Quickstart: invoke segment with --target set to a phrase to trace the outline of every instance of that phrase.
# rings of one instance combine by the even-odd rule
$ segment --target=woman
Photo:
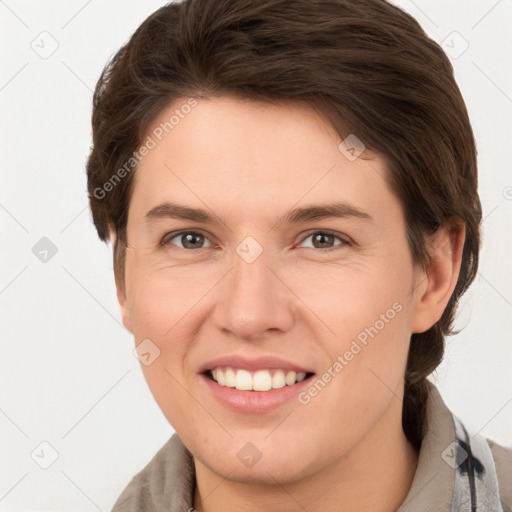
[[[96,88],[93,117],[93,147],[87,166],[91,210],[100,239],[114,242],[114,270],[124,326],[132,332],[145,377],[158,405],[176,432],[145,469],[133,478],[114,506],[114,511],[322,510],[327,511],[511,510],[511,451],[470,433],[444,404],[434,385],[425,379],[442,360],[445,335],[450,334],[457,303],[477,273],[481,208],[478,195],[475,142],[466,109],[447,57],[410,16],[385,1],[283,1],[189,0],[164,6],[148,18],[104,70]]]

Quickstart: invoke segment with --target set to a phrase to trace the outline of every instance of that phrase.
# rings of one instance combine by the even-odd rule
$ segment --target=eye
[[[348,239],[340,237],[334,233],[327,231],[315,231],[317,232],[310,233],[307,237],[303,239],[302,244],[307,240],[311,238],[311,245],[308,246],[312,248],[328,250],[337,247],[351,245]],[[336,239],[339,240],[339,243],[335,243]]]
[[[210,245],[206,247],[213,247],[213,245],[206,236],[198,232],[192,231],[184,231],[178,233],[165,236],[159,244],[163,246],[168,245],[176,245],[181,248],[186,249],[198,249],[207,248],[202,246],[206,240]],[[180,242],[177,244],[172,241],[176,239]]]

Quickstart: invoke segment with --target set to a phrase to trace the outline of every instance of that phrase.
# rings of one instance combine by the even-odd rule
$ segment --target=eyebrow
[[[372,221],[372,217],[365,211],[347,202],[336,202],[327,204],[316,204],[305,207],[292,209],[279,218],[276,223],[283,222],[290,224],[315,221],[330,218],[354,218]],[[215,222],[215,217],[206,210],[194,208],[172,202],[164,202],[154,207],[146,213],[145,218],[147,222],[170,218],[175,219],[187,220],[205,224]]]

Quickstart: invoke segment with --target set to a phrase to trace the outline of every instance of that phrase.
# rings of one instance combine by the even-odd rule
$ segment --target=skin
[[[384,180],[387,172],[384,156],[367,152],[352,162],[337,148],[342,139],[319,114],[304,104],[268,104],[228,97],[202,99],[138,165],[128,214],[125,282],[117,285],[124,325],[133,333],[136,345],[148,338],[160,349],[160,356],[142,370],[158,405],[194,457],[197,479],[194,506],[198,511],[238,510],[243,511],[357,511],[395,511],[403,501],[413,480],[418,455],[404,436],[401,423],[404,375],[411,333],[427,331],[440,317],[457,282],[464,236],[464,227],[441,227],[430,242],[431,265],[426,270],[414,265],[407,243],[404,218],[400,203]],[[402,309],[306,406],[293,399],[272,411],[261,414],[235,412],[215,399],[198,374],[200,364],[225,354],[274,355],[312,369],[320,377],[366,327],[371,326],[397,302]],[[289,209],[344,200],[371,215],[371,219],[332,218],[293,224],[276,221]],[[212,224],[166,218],[148,224],[144,214],[165,200],[204,209],[217,216]],[[252,236],[264,250],[256,260],[248,264],[235,250],[247,236]],[[245,467],[236,454],[247,442],[253,443],[263,455],[253,467]],[[165,235],[188,229],[206,236],[195,243],[199,250],[184,249],[184,238]],[[159,114],[149,132],[170,117],[188,98],[181,98]],[[328,237],[326,245],[315,246],[312,234],[327,229],[342,238]]]

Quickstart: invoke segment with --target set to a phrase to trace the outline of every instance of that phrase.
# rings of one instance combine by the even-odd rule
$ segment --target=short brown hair
[[[451,332],[457,302],[473,280],[477,270],[480,239],[481,206],[477,191],[477,170],[475,142],[467,111],[447,56],[410,15],[383,0],[261,0],[250,2],[235,0],[188,0],[167,4],[149,16],[104,68],[95,90],[92,120],[93,146],[87,165],[89,199],[93,217],[100,239],[107,241],[112,229],[118,234],[114,248],[114,269],[118,285],[124,286],[124,246],[119,242],[125,235],[133,172],[124,172],[123,179],[111,180],[129,160],[146,135],[151,123],[162,109],[180,97],[236,96],[252,100],[280,102],[289,100],[303,102],[322,112],[342,137],[353,132],[370,149],[385,155],[389,169],[388,179],[404,210],[409,245],[414,262],[424,266],[428,263],[427,237],[452,217],[463,222],[467,231],[458,283],[441,319],[427,332],[412,335],[406,372],[402,424],[408,440],[419,450],[423,436],[427,396],[426,377],[439,365],[444,353],[444,337]]]

